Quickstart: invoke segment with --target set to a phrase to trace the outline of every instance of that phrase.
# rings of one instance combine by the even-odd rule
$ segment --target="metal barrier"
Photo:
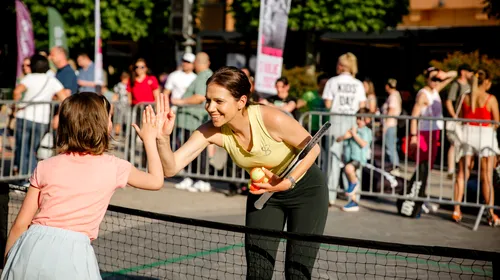
[[[249,177],[246,171],[235,164],[222,148],[212,146],[208,148],[198,157],[180,172],[177,176],[184,177],[188,177],[201,180],[209,180],[236,183],[246,183]],[[189,138],[192,132],[201,124],[209,120],[209,118],[205,110],[204,106],[185,106],[176,108],[176,124],[171,139],[172,139],[171,148],[174,151],[183,145]],[[134,129],[131,132],[131,147],[135,147],[130,150],[130,160],[138,169],[146,169],[146,155],[142,144]],[[132,123],[140,123],[142,115],[141,113],[147,105],[155,105],[152,103],[141,103],[134,106],[132,110]]]
[[[368,168],[369,172],[362,172],[370,177],[367,180],[361,176],[360,181],[370,183],[364,185],[359,195],[398,199],[475,207],[480,208],[474,228],[476,231],[484,210],[489,208],[500,209],[500,206],[482,202],[480,197],[481,187],[481,180],[477,179],[475,196],[472,200],[468,194],[467,182],[464,182],[464,201],[456,201],[453,196],[456,191],[456,173],[453,174],[453,178],[447,179],[445,170],[446,162],[446,153],[445,146],[448,142],[445,127],[446,122],[474,123],[499,124],[492,121],[463,119],[418,117],[404,116],[395,117],[369,114],[351,115],[334,114],[327,112],[306,112],[299,120],[308,131],[314,134],[313,120],[317,121],[316,126],[329,120],[332,124],[332,130],[329,136],[325,138],[322,144],[322,154],[317,160],[318,165],[332,178],[332,173],[339,171],[334,170],[333,166],[339,169],[338,164],[332,164],[332,160],[343,164],[343,155],[332,152],[332,148],[335,144],[335,139],[343,134],[355,124],[356,117],[363,117],[371,119],[373,141],[371,143]],[[400,145],[402,141],[410,135],[410,123],[416,120],[419,127],[424,123],[438,125],[443,128],[439,139],[432,139],[433,134],[429,134],[427,142],[438,146],[437,153],[435,157],[439,155],[439,163],[429,167],[426,193],[426,197],[407,197],[408,184],[413,173],[419,171],[415,167],[415,159],[410,157],[407,153],[402,153]],[[497,156],[499,152],[495,129],[491,128],[490,133],[486,133],[487,139],[480,133],[476,136],[474,131],[483,131],[477,126],[462,125],[465,130],[463,140],[459,144],[458,150],[479,155],[479,163],[486,156]],[[401,155],[400,167],[403,167],[402,186],[397,181],[397,176],[391,175],[386,158],[386,137],[382,123],[390,119],[394,119],[400,135],[397,139],[400,144],[396,147],[396,151]],[[493,174],[489,174],[489,193],[493,193]],[[471,142],[479,142],[483,148],[477,150],[472,147]],[[335,185],[330,178],[329,185],[331,192],[341,192],[331,185]],[[481,174],[481,164],[477,164],[479,167],[476,174]],[[419,130],[418,137],[422,137],[423,133]],[[432,153],[432,149],[428,149],[428,154]],[[396,178],[396,185],[391,184]],[[456,154],[456,164],[459,158]],[[387,189],[386,185],[393,185]],[[432,154],[427,157],[432,158]]]
[[[60,104],[59,102],[26,102],[7,100],[0,100],[0,182],[14,182],[26,184],[34,169],[38,161],[55,155],[55,132],[53,128],[53,117],[56,113]],[[121,106],[122,112],[118,118],[117,114],[113,116],[113,129],[111,135],[113,139],[110,152],[115,155],[121,158],[128,159],[130,144],[129,142],[130,138],[130,106]],[[113,101],[112,106],[114,113],[120,104]],[[124,129],[118,131],[118,126]]]
[[[429,142],[439,145],[438,151],[440,156],[438,165],[428,167],[429,176],[425,197],[407,197],[407,193],[410,176],[415,169],[415,161],[406,154],[402,154],[400,164],[404,173],[399,180],[387,170],[386,157],[386,139],[383,128],[380,124],[389,119],[397,120],[399,135],[397,142],[401,142],[401,138],[409,135],[411,121],[416,120],[419,125],[424,122],[433,124],[440,123],[444,128],[444,123],[451,121],[469,122],[472,120],[444,118],[414,118],[410,116],[393,117],[378,115],[358,115],[371,118],[372,136],[373,140],[370,149],[368,171],[359,175],[361,181],[367,182],[359,194],[363,196],[371,196],[446,204],[479,207],[480,211],[474,229],[476,229],[485,209],[500,209],[500,207],[484,203],[479,194],[482,180],[477,180],[475,196],[471,199],[468,193],[467,182],[464,182],[464,200],[459,202],[454,199],[456,175],[450,180],[445,177],[445,134],[438,141],[434,141],[429,133]],[[1,134],[0,181],[27,180],[37,160],[52,155],[54,151],[51,145],[46,145],[54,134],[51,121],[58,103],[19,102],[0,100],[0,130]],[[112,153],[119,157],[131,161],[137,168],[146,169],[146,158],[142,144],[131,124],[140,123],[143,109],[151,103],[142,103],[131,107],[113,103],[114,114],[112,135],[114,140]],[[183,170],[177,176],[236,183],[246,183],[249,177],[245,170],[237,166],[224,151],[209,148]],[[343,163],[342,154],[337,154],[330,151],[339,133],[347,131],[355,122],[356,117],[351,115],[338,115],[325,112],[306,112],[299,120],[307,130],[313,134],[326,119],[332,121],[332,131],[329,136],[323,138],[321,145],[321,154],[316,161],[323,171],[331,177],[333,162]],[[200,124],[208,119],[205,109],[199,106],[177,108],[177,123],[172,136],[172,147],[174,151],[180,147]],[[9,111],[13,104],[20,106],[31,105],[23,114],[32,116],[17,119],[16,127],[9,128]],[[475,152],[480,154],[479,162],[491,147]],[[340,193],[337,189],[330,179],[329,185],[333,193]],[[465,139],[460,148],[468,148],[468,139]],[[15,138],[20,143],[26,143],[16,150]],[[493,179],[490,175],[491,184],[489,194],[493,192]],[[479,139],[480,142],[490,141],[497,143],[494,139]],[[41,154],[40,148],[50,150],[45,155]],[[473,120],[478,123],[494,123],[490,121]],[[478,175],[484,168],[479,164]],[[17,150],[19,160],[15,159]],[[496,137],[496,133],[492,133],[491,137]],[[396,149],[400,155],[401,148]],[[476,137],[470,133],[468,137]],[[394,185],[386,188],[386,184]],[[219,163],[214,164],[213,159]]]

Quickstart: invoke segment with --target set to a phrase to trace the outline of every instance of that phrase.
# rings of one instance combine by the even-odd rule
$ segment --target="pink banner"
[[[35,46],[34,37],[31,18],[29,12],[27,8],[20,0],[15,0],[16,14],[16,20],[17,42],[17,73],[16,78],[19,78],[22,74],[22,64],[24,59],[33,55],[35,51]]]
[[[290,10],[291,0],[261,0],[259,26],[259,34],[257,56],[257,63],[255,79],[255,88],[257,92],[268,94],[276,94],[275,83],[277,79],[281,76],[283,60],[283,52],[285,45],[288,22],[288,14]]]

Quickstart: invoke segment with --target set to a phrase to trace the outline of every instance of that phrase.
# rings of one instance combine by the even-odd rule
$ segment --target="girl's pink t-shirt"
[[[39,189],[40,193],[38,201],[39,211],[33,219],[32,224],[48,226],[60,228],[82,233],[88,236],[92,240],[97,238],[99,227],[114,192],[117,188],[122,188],[126,186],[132,166],[129,162],[107,154],[97,156],[91,155],[61,154],[39,162],[30,180],[31,186]]]

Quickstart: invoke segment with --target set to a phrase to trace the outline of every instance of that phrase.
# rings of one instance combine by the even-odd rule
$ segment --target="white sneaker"
[[[187,177],[182,181],[179,183],[175,184],[175,188],[180,189],[187,189],[193,186],[193,182],[194,183],[192,179]]]
[[[211,186],[210,183],[200,180],[193,185],[193,189],[194,188],[201,192],[209,192],[211,190]]]
[[[196,187],[194,186],[196,185],[193,185],[186,188],[186,190],[190,192],[199,192],[200,190]]]
[[[390,172],[390,174],[397,177],[401,177],[401,172],[399,168],[397,167],[393,169]]]

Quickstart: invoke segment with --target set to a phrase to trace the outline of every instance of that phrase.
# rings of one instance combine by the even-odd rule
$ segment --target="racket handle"
[[[261,195],[254,204],[254,207],[259,210],[261,210],[267,201],[269,200],[273,193],[269,192],[266,192]]]

